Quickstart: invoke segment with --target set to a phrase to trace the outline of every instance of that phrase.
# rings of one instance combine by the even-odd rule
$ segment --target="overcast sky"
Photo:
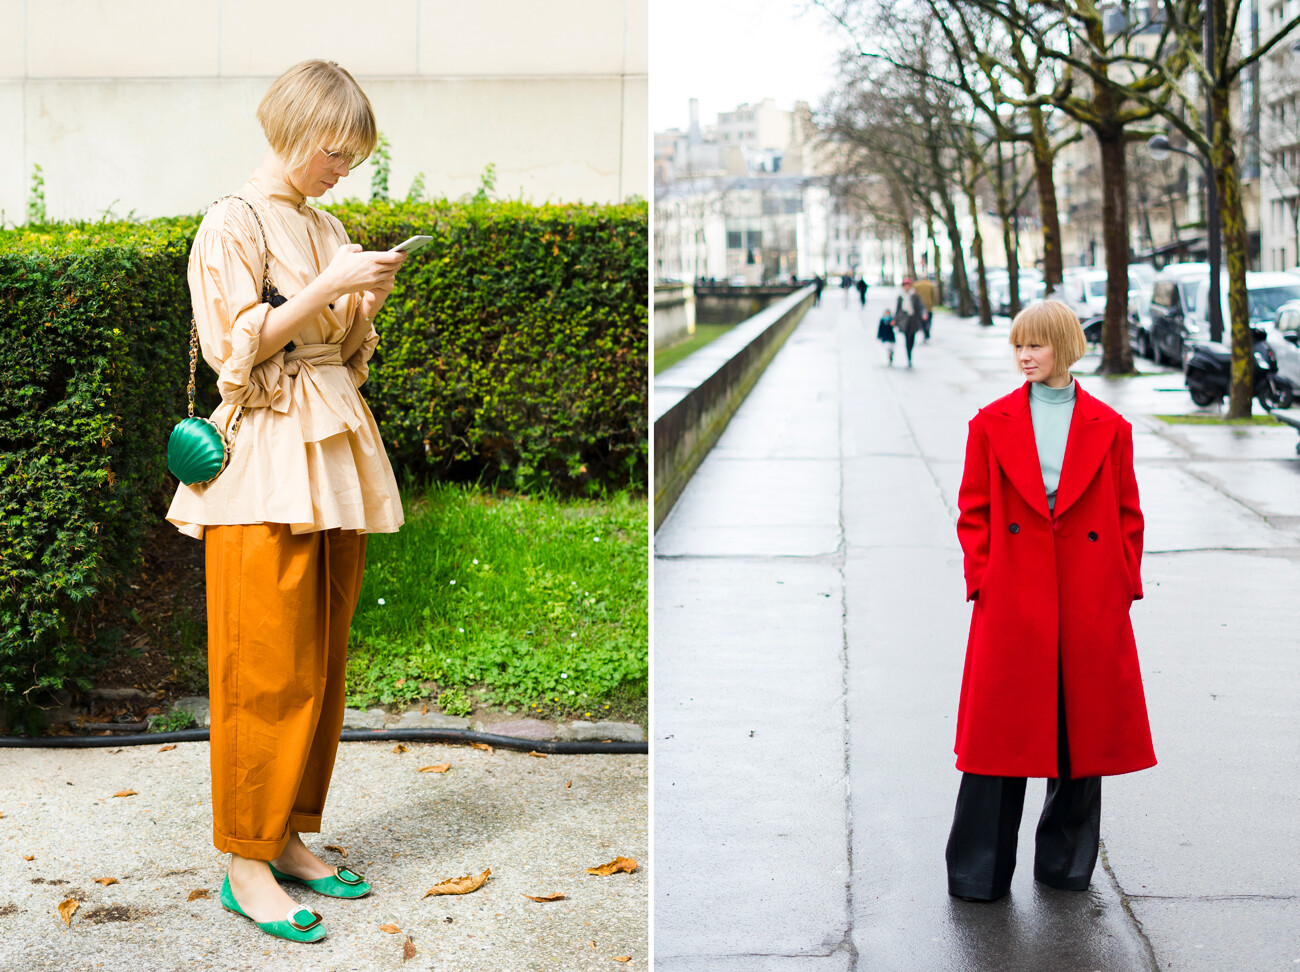
[[[782,108],[791,108],[796,100],[806,100],[816,108],[833,81],[841,39],[819,11],[804,12],[805,0],[652,0],[651,9],[650,118],[655,132],[673,127],[686,128],[689,122],[689,98],[699,98],[701,123],[711,124],[719,111],[730,110],[742,102],[754,103],[770,96]]]

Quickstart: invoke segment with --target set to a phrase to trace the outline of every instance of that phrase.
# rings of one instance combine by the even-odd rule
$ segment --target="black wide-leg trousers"
[[[955,896],[991,902],[1009,892],[1016,861],[1017,842],[1027,779],[963,773],[946,853],[949,893]],[[1037,828],[1034,875],[1039,882],[1062,891],[1087,889],[1098,857],[1101,798],[1101,777],[1071,779],[1063,691],[1058,685],[1058,778],[1047,780],[1046,797]]]

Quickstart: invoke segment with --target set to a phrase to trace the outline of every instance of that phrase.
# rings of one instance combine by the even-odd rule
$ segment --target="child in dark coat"
[[[895,334],[893,326],[893,318],[890,310],[886,307],[879,321],[877,338],[886,347],[888,354],[888,362],[892,367],[895,343]]]

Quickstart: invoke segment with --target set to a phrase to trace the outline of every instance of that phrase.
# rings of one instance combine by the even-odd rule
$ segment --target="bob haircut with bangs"
[[[1067,304],[1058,300],[1041,300],[1030,304],[1017,315],[1012,323],[1009,340],[1013,347],[1034,344],[1052,347],[1054,355],[1054,371],[1051,377],[1059,377],[1068,373],[1071,366],[1085,354],[1087,345],[1079,318]],[[1015,365],[1020,370],[1018,358]]]
[[[259,104],[257,116],[270,145],[290,171],[303,168],[319,150],[339,151],[363,159],[372,152],[378,139],[376,123],[370,102],[350,73],[334,61],[311,59],[294,65],[275,80]]]

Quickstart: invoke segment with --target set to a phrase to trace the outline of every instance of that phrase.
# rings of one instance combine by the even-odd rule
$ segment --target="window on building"
[[[743,235],[743,231],[733,230],[727,230],[727,248],[733,250],[744,249]]]

